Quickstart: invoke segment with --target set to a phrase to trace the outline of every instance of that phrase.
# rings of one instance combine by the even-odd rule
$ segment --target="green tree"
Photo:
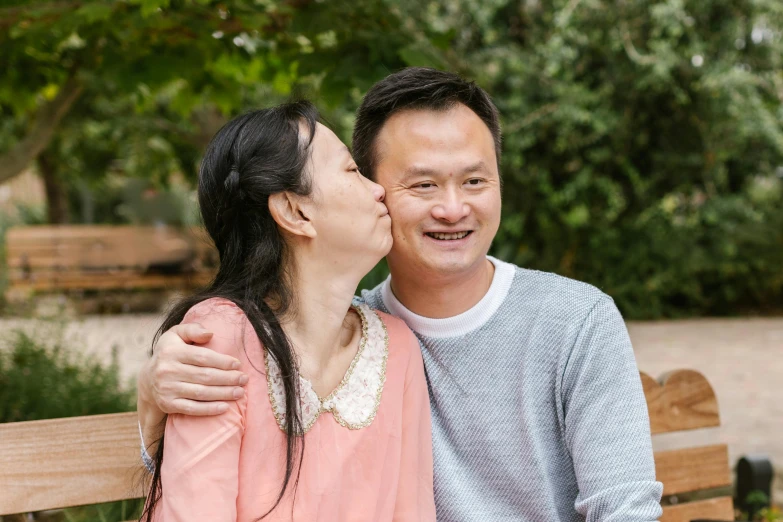
[[[345,130],[349,113],[366,87],[392,69],[405,65],[397,49],[410,45],[401,26],[380,2],[322,3],[312,1],[266,2],[191,0],[135,0],[111,2],[77,1],[11,3],[0,7],[0,66],[6,72],[0,80],[0,112],[4,121],[0,131],[0,182],[9,179],[36,161],[46,183],[51,221],[66,221],[64,181],[100,177],[112,168],[160,181],[174,169],[193,175],[198,153],[227,118],[248,107],[278,102],[298,89],[315,95],[336,118],[336,126]]]

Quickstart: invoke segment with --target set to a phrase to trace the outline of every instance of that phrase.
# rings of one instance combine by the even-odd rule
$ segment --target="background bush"
[[[95,361],[78,355],[73,349],[68,350],[57,340],[47,343],[36,340],[24,332],[14,332],[6,341],[9,347],[0,349],[0,422],[13,422],[133,411],[135,407],[135,391],[121,386],[118,367],[113,364],[106,367]]]

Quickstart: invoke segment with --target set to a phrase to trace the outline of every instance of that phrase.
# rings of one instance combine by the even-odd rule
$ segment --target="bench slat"
[[[648,375],[641,372],[641,377],[650,417],[651,433],[656,434],[710,427],[716,427],[720,425],[720,420],[717,399],[711,386],[705,377],[699,373],[691,370],[679,370],[664,375],[657,381]]]
[[[734,520],[733,502],[731,497],[722,497],[673,506],[668,506],[663,508],[663,515],[660,519],[660,522],[689,522],[695,519],[711,519],[729,522]]]
[[[144,496],[140,483],[146,472],[140,464],[139,441],[136,412],[128,413],[14,423],[0,424],[0,515],[19,513],[137,498]]]
[[[655,453],[656,479],[664,484],[663,496],[670,495],[732,485],[731,479],[727,445],[713,445],[709,446],[657,452]]]
[[[131,226],[63,226],[31,226],[12,228],[6,234],[6,262],[9,275],[9,295],[23,297],[25,293],[60,290],[108,290],[140,288],[157,288],[201,286],[211,281],[218,255],[208,239],[204,230],[199,227],[184,229],[169,227]],[[150,267],[170,267],[173,272],[158,272]]]
[[[62,277],[36,278],[31,280],[23,279],[12,280],[13,288],[19,291],[39,291],[55,289],[62,290],[77,290],[86,289],[93,290],[116,289],[167,288],[186,286],[202,286],[208,284],[212,279],[214,275],[211,271],[188,274],[136,274],[127,272],[83,275],[85,274]]]

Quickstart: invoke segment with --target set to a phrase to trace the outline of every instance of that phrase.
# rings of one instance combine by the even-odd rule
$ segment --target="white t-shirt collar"
[[[446,318],[436,319],[424,317],[416,314],[407,309],[394,295],[391,288],[391,275],[386,279],[381,288],[381,296],[384,304],[389,312],[403,320],[412,330],[421,335],[434,338],[446,338],[463,336],[480,328],[494,315],[505,299],[512,284],[515,272],[515,266],[490,256],[486,257],[496,268],[490,288],[481,300],[470,309],[458,315]]]

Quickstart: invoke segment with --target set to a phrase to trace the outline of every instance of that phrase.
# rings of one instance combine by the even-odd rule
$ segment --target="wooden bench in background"
[[[56,292],[77,290],[157,289],[186,288],[204,285],[209,282],[217,265],[217,254],[202,228],[183,229],[165,226],[62,225],[58,226],[30,226],[10,228],[6,234],[6,258],[9,280],[8,297],[12,302],[36,292]]]
[[[135,413],[127,413],[18,423],[0,424],[0,515],[27,512],[137,498],[144,494],[140,486],[145,472],[140,463],[137,418]],[[733,505],[730,491],[731,479],[727,448],[724,444],[655,453],[657,478],[664,483],[664,513],[661,522],[685,522],[698,519],[734,520]],[[652,433],[658,434],[720,425],[717,401],[710,385],[702,375],[695,371],[681,370],[666,374],[658,382],[645,374],[641,375],[650,414]]]
[[[727,445],[722,444],[655,452],[656,478],[664,484],[662,504],[665,510],[660,522],[687,522],[698,519],[730,521],[734,520],[734,512],[731,487],[732,481]],[[641,376],[650,416],[651,431],[654,435],[704,428],[718,427],[720,423],[718,403],[713,390],[706,378],[696,371],[680,370],[663,375],[658,381],[642,372]]]

